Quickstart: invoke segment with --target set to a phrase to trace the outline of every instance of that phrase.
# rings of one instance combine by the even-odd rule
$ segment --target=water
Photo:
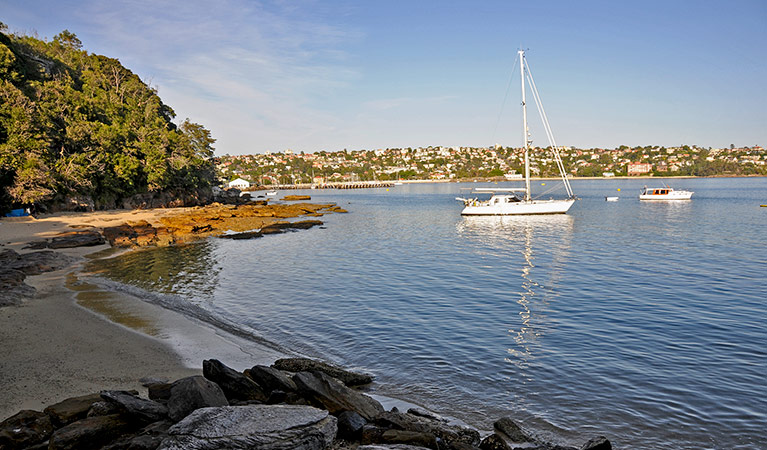
[[[460,217],[459,188],[483,184],[431,184],[398,186],[390,190],[310,191],[314,202],[335,201],[351,213],[325,216],[326,227],[249,241],[211,240],[199,244],[133,253],[99,263],[108,277],[152,291],[170,294],[246,331],[306,355],[320,356],[345,366],[369,370],[377,376],[376,392],[404,398],[488,430],[495,419],[508,414],[543,439],[578,446],[595,434],[605,434],[618,448],[767,448],[767,281],[767,246],[765,238],[767,178],[672,180],[671,186],[695,191],[692,202],[638,202],[640,186],[659,180],[580,180],[572,183],[580,199],[567,215],[528,217]],[[620,195],[619,202],[604,202],[605,195]]]

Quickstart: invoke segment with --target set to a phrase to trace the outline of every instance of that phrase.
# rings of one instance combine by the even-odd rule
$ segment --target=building
[[[634,175],[639,175],[646,174],[652,171],[652,164],[648,163],[629,163],[627,166],[627,173],[629,176]]]
[[[231,188],[244,189],[250,187],[250,183],[248,181],[241,178],[238,178],[228,183],[228,187]]]

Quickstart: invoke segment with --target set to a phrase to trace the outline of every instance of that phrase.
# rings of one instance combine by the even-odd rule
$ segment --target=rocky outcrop
[[[321,361],[304,358],[286,358],[279,359],[271,366],[279,370],[297,373],[298,372],[322,372],[342,382],[348,386],[354,386],[368,384],[373,381],[373,377],[368,374],[359,373],[346,370]]]
[[[150,399],[141,398],[136,391],[102,391],[100,395],[74,397],[50,406],[44,412],[24,411],[0,423],[0,448],[137,450],[176,449],[257,449],[410,450],[506,450],[510,448],[532,450],[578,450],[532,439],[511,419],[503,418],[495,423],[496,432],[482,439],[476,429],[455,425],[425,409],[413,408],[402,414],[395,408],[386,412],[379,402],[319,370],[294,373],[271,367],[257,365],[240,373],[217,360],[207,360],[202,363],[205,377],[192,376],[169,383],[164,380],[145,380],[144,385],[149,387]],[[291,358],[274,365],[281,367],[327,368],[323,362]],[[580,450],[611,450],[611,443],[600,436],[586,442]],[[347,371],[329,365],[343,376]],[[270,404],[260,404],[265,397]]]
[[[336,433],[336,419],[325,411],[307,406],[283,405],[246,405],[198,409],[169,430],[169,435],[158,448],[163,450],[248,449],[277,450],[287,449],[320,450],[328,448],[332,443]]]
[[[86,230],[84,231],[73,231],[60,234],[53,238],[29,243],[24,249],[41,249],[45,248],[56,249],[81,247],[101,245],[106,243],[105,238],[98,231],[92,230]]]
[[[307,200],[305,201],[311,200],[311,196],[307,195],[286,195],[280,200],[287,201],[302,201]]]
[[[49,250],[20,254],[10,249],[0,250],[0,306],[17,305],[25,298],[33,296],[36,290],[24,282],[26,276],[36,275],[46,272],[58,270],[68,266],[73,262],[74,258]]]

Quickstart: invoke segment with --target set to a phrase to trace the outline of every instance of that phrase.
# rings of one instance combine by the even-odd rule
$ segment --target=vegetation
[[[117,60],[85,51],[76,35],[65,30],[48,42],[29,36],[5,34],[7,28],[0,23],[0,211],[15,206],[48,206],[76,198],[88,199],[89,204],[98,209],[119,207],[122,200],[144,192],[171,192],[209,187],[216,177],[212,161],[214,140],[203,126],[186,120],[177,126],[173,121],[175,114],[171,108],[163,103],[154,89],[144,83]]]

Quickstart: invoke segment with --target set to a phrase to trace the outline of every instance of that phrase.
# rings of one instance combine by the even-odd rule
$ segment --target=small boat
[[[277,191],[275,190],[268,190],[265,195],[268,197],[273,197],[278,195]]]
[[[666,186],[659,188],[649,188],[645,185],[639,197],[640,200],[690,200],[694,192],[685,190],[676,190],[666,185]]]
[[[559,149],[554,141],[549,123],[543,109],[537,89],[526,61],[523,50],[518,50],[520,70],[523,142],[525,170],[523,179],[525,184],[524,188],[503,189],[485,188],[474,189],[474,193],[492,193],[490,199],[482,201],[477,198],[465,198],[457,197],[456,200],[463,202],[465,206],[460,215],[470,216],[487,215],[528,215],[551,214],[565,214],[574,203],[576,199],[569,182],[560,154]],[[532,196],[530,180],[530,155],[532,141],[530,138],[527,119],[527,110],[525,97],[526,93],[525,79],[530,81],[529,86],[537,107],[552,150],[553,158],[557,165],[568,198],[562,199],[539,199]]]
[[[605,199],[606,201],[611,202],[615,202],[619,200],[619,197],[617,196],[606,196]]]

